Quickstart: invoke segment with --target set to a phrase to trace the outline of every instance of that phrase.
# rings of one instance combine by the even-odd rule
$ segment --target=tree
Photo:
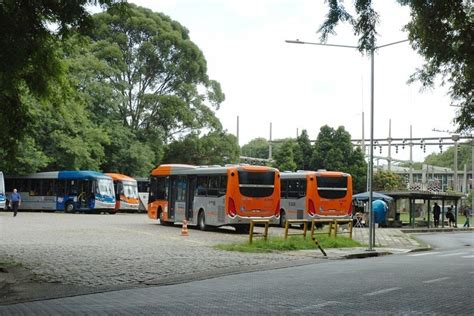
[[[310,141],[307,131],[303,130],[301,134],[298,137],[296,141],[297,142],[297,146],[295,150],[295,161],[297,165],[297,169],[302,170],[311,170],[311,163],[313,148]]]
[[[85,4],[92,3],[106,5],[114,4],[114,0],[98,0],[90,1],[82,0],[60,1],[25,1],[5,0],[0,3],[0,61],[0,126],[3,126],[0,130],[0,160],[3,161],[7,170],[15,167],[18,147],[29,130],[30,125],[33,121],[30,115],[30,109],[21,97],[26,93],[38,98],[47,98],[51,90],[51,82],[60,81],[64,72],[57,49],[58,41],[66,37],[73,29],[84,33],[91,24],[90,15],[85,8]],[[57,29],[53,30],[52,25],[56,25]]]
[[[434,87],[435,79],[441,75],[442,85],[448,84],[451,97],[454,104],[461,106],[460,110],[455,118],[459,131],[471,131],[474,126],[474,101],[473,96],[474,68],[472,54],[472,43],[474,35],[474,25],[472,1],[458,0],[434,0],[430,1],[414,0],[397,0],[401,5],[410,7],[411,13],[411,21],[403,28],[407,31],[412,48],[425,58],[425,64],[410,77],[409,82],[418,80],[426,87]],[[349,22],[353,27],[354,32],[359,38],[359,50],[364,53],[369,53],[376,44],[377,26],[379,19],[378,13],[373,9],[371,0],[355,0],[355,7],[356,17],[350,15],[339,0],[328,0],[329,10],[326,19],[319,29],[322,41],[326,41],[330,34],[335,34],[334,30],[338,22]]]
[[[443,167],[454,169],[454,152],[455,148],[452,146],[442,153],[433,153],[429,155],[425,158],[424,163],[426,164]],[[467,170],[472,170],[472,157],[471,146],[469,142],[464,144],[459,144],[458,146],[459,150],[458,155],[458,169],[463,169],[465,163],[467,166]]]
[[[351,174],[353,179],[353,187],[355,192],[366,191],[366,178],[367,166],[360,148],[354,148],[351,143],[351,135],[341,126],[336,130],[326,125],[321,128],[313,148],[312,163],[312,170],[322,169],[346,172]]]
[[[224,99],[219,83],[208,78],[206,61],[201,51],[190,39],[188,30],[180,24],[163,14],[130,4],[125,12],[114,8],[94,16],[95,29],[92,38],[93,42],[90,49],[95,57],[106,64],[105,68],[100,70],[96,80],[109,84],[116,106],[112,108],[123,124],[133,131],[147,134],[160,132],[164,137],[164,141],[168,141],[174,136],[205,127],[214,130],[220,129],[221,125],[211,108],[218,109],[220,104]]]
[[[268,141],[264,138],[257,138],[253,139],[248,143],[243,146],[242,145],[241,151],[243,156],[266,159],[269,157],[269,145]]]
[[[198,133],[191,133],[187,135],[180,140],[173,141],[167,148],[163,161],[165,163],[180,163],[198,165],[221,165],[229,163],[237,163],[240,152],[236,137],[223,131],[214,131],[200,138]]]
[[[387,191],[400,190],[406,187],[402,178],[398,175],[390,171],[386,171],[380,170],[374,173],[373,182],[373,190],[378,191]]]
[[[273,156],[274,162],[274,167],[275,167],[282,171],[295,171],[297,166],[294,160],[294,153],[298,144],[292,139],[287,139],[280,143],[275,152]]]

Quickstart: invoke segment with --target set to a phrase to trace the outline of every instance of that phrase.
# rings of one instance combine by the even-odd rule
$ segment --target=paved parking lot
[[[156,221],[149,220],[145,214],[93,215],[85,214],[39,213],[21,213],[14,219],[10,213],[0,212],[1,233],[0,258],[10,258],[21,263],[35,274],[40,281],[94,287],[133,286],[143,284],[156,284],[167,278],[184,278],[188,275],[224,270],[238,269],[245,267],[301,260],[301,258],[285,254],[246,254],[216,250],[211,247],[215,244],[247,239],[248,235],[241,235],[234,233],[232,228],[208,232],[202,232],[196,229],[190,229],[190,237],[180,237],[180,228],[160,226]]]

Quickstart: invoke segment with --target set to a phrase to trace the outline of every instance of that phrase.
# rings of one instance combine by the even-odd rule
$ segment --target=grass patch
[[[22,263],[15,261],[14,260],[10,258],[0,257],[0,267],[21,267],[23,266]]]
[[[317,249],[316,244],[311,240],[309,236],[305,239],[301,236],[291,236],[286,240],[282,237],[269,237],[268,241],[263,240],[263,238],[255,239],[252,244],[247,243],[249,242],[226,244],[220,244],[215,246],[216,249],[228,251],[235,251],[253,253],[265,253],[277,251],[287,251],[300,250]],[[333,248],[356,247],[361,247],[360,243],[345,237],[330,237],[322,235],[317,238],[323,248]]]

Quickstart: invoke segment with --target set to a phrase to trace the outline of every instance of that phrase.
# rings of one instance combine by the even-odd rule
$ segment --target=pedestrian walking
[[[13,193],[11,194],[10,201],[11,207],[14,214],[12,215],[15,217],[16,217],[18,209],[18,208],[21,204],[21,195],[18,193],[16,187],[14,190],[13,188]]]
[[[434,222],[434,226],[437,227],[439,226],[439,222],[441,211],[441,209],[439,205],[435,202],[433,208]]]
[[[463,226],[464,227],[470,227],[470,220],[471,212],[472,212],[468,206],[466,205],[464,209],[464,214],[466,218],[465,222]]]

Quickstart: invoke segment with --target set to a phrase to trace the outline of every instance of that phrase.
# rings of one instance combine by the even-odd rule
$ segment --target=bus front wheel
[[[68,202],[67,204],[66,202],[65,208],[65,212],[68,213],[73,213],[75,211],[75,207],[73,203],[72,202]]]
[[[201,231],[206,231],[208,228],[205,221],[205,216],[204,211],[202,211],[199,213],[198,220],[198,226]]]
[[[168,222],[164,220],[163,216],[163,212],[160,208],[159,212],[158,217],[160,221],[160,224],[164,226],[168,226],[169,224]]]

